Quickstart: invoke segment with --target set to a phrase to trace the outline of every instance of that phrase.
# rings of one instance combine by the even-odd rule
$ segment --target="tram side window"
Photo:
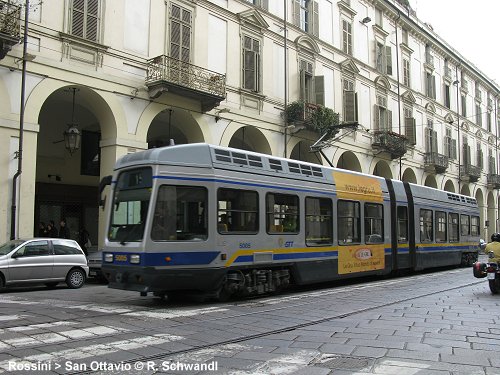
[[[446,242],[447,240],[447,216],[445,212],[440,211],[436,211],[435,215],[436,219],[436,242]]]
[[[298,233],[300,227],[299,222],[299,200],[298,196],[292,195],[269,193],[266,197],[266,206],[267,228],[267,233],[280,233],[284,232],[293,233]]]
[[[470,219],[469,215],[460,215],[460,219],[461,235],[466,236],[470,235]]]
[[[339,200],[337,209],[338,219],[338,240],[340,244],[361,243],[361,233],[360,204],[359,202]]]
[[[153,220],[151,232],[151,238],[155,241],[179,241],[188,240],[195,241],[205,240],[207,237],[207,213],[205,209],[207,206],[207,190],[202,187],[172,186],[163,185],[159,189]]]
[[[309,246],[332,244],[333,240],[332,231],[333,212],[332,207],[332,202],[330,199],[320,198],[312,198],[310,197],[305,199],[305,221],[306,245]]]
[[[458,242],[459,240],[459,215],[455,213],[450,213],[449,216],[449,238],[450,242]]]
[[[479,236],[480,232],[480,218],[476,216],[471,216],[471,235],[474,236]]]
[[[379,243],[383,242],[384,237],[383,224],[383,206],[380,204],[365,203],[364,208],[365,237],[365,243]]]
[[[220,188],[217,194],[217,207],[218,229],[219,233],[228,233],[235,232],[239,233],[246,232],[256,233],[258,230],[258,193],[254,191]]]
[[[408,242],[408,212],[407,207],[403,206],[398,206],[397,209],[397,230],[398,242],[400,243],[404,243]]]
[[[420,211],[420,238],[421,242],[432,242],[433,240],[433,214],[432,210],[422,209]]]

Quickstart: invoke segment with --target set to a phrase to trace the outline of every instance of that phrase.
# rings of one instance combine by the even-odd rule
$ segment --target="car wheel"
[[[58,282],[48,282],[50,283],[45,283],[46,287],[49,288],[55,288],[53,287],[57,286]]]
[[[80,288],[84,285],[86,278],[85,272],[83,270],[79,269],[72,269],[67,275],[66,280],[66,284],[67,284],[69,288],[74,289]]]
[[[3,275],[0,274],[0,290],[4,289],[5,285],[5,284],[4,280]]]

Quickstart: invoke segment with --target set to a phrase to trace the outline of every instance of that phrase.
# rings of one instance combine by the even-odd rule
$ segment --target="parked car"
[[[88,270],[87,260],[82,250],[76,241],[67,239],[47,238],[22,239],[12,240],[0,246],[0,287],[15,285],[36,284],[44,284],[49,287],[54,287],[60,282],[65,282],[69,288],[75,289],[83,286],[88,275]]]
[[[89,277],[93,277],[100,280],[100,281],[107,282],[107,280],[102,272],[102,257],[103,255],[102,250],[97,250],[99,251],[92,252],[87,256],[87,260],[89,268]]]

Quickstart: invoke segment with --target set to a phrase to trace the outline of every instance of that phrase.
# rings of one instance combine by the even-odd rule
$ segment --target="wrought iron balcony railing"
[[[462,180],[472,182],[477,182],[479,179],[481,175],[481,168],[470,164],[465,164],[467,165],[462,165],[460,168],[460,175]]]
[[[496,174],[491,174],[491,173],[487,175],[487,182],[488,188],[493,189],[500,189],[500,175]]]
[[[202,104],[203,111],[207,111],[219,105],[221,101],[225,99],[226,95],[226,79],[225,75],[214,72],[207,69],[163,55],[160,55],[148,61],[146,83],[150,91],[150,97],[158,97],[162,93],[167,91],[199,100]]]
[[[403,135],[389,131],[374,131],[374,138],[372,143],[372,147],[381,151],[384,151],[390,154],[392,159],[401,158],[407,151],[408,139]]]
[[[430,152],[425,154],[425,160],[424,158],[425,165],[425,170],[430,171],[437,173],[444,173],[447,169],[449,164],[449,160],[448,156],[434,152]]]
[[[0,1],[0,59],[4,58],[11,49],[13,45],[17,44],[21,40],[20,30],[21,6],[4,1]]]

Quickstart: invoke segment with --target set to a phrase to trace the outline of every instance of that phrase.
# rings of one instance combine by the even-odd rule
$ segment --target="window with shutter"
[[[390,75],[392,75],[392,51],[390,46],[385,46],[385,53],[386,67],[385,74]]]
[[[410,61],[407,59],[403,59],[403,84],[407,86],[410,86]]]
[[[444,105],[448,108],[450,108],[451,104],[450,90],[450,86],[448,84],[444,84]]]
[[[478,126],[482,126],[482,116],[481,109],[480,105],[476,104],[476,123]]]
[[[300,98],[304,101],[310,103],[314,103],[313,93],[315,95],[314,88],[314,72],[313,64],[309,62],[304,60],[300,60]]]
[[[428,127],[426,127],[425,132],[425,147],[426,153],[431,153],[432,151],[432,129]]]
[[[457,141],[456,139],[452,139],[451,142],[451,153],[450,157],[453,159],[457,159]]]
[[[488,161],[488,170],[490,174],[496,174],[496,163],[495,159],[492,154],[492,150],[490,148],[488,154],[489,154]]]
[[[481,144],[479,142],[476,144],[477,148],[477,152],[476,156],[477,162],[477,166],[481,169],[483,169],[483,153],[481,148]]]
[[[410,117],[406,117],[405,120],[405,134],[408,140],[411,145],[416,145],[416,121],[414,118]]]
[[[174,4],[171,5],[170,24],[170,57],[188,63],[191,61],[191,41],[192,19],[192,11],[180,7]]]
[[[324,99],[325,95],[324,84],[324,76],[315,76],[314,78],[315,98],[315,103],[323,106],[325,105],[325,101]]]
[[[343,115],[344,122],[357,122],[357,94],[353,91],[344,91],[344,117]]]
[[[352,24],[346,20],[342,20],[342,48],[343,52],[347,54],[352,55]]]
[[[391,131],[392,123],[392,111],[388,110],[384,107],[380,105],[375,105],[375,130],[386,131]]]
[[[343,79],[343,122],[353,122],[357,121],[357,98],[356,94],[354,90],[354,81],[347,79]]]
[[[99,15],[100,7],[100,0],[72,0],[71,7],[71,23],[70,21],[71,28],[70,33],[75,36],[95,42],[99,42],[99,37],[100,19]]]
[[[255,39],[248,36],[244,36],[243,39],[243,88],[257,92],[259,92],[260,88],[260,41]]]
[[[384,46],[381,42],[376,42],[376,68],[379,73],[385,74],[385,63]]]

